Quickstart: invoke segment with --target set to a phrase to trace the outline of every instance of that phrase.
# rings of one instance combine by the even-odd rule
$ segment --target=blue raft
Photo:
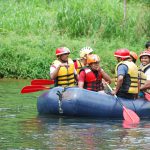
[[[104,118],[117,118],[122,119],[123,117],[123,111],[122,107],[118,101],[114,96],[109,95],[86,90],[84,89],[80,89],[76,87],[70,88],[56,87],[52,89],[38,97],[37,106],[38,111],[40,115],[46,114],[51,115],[71,116],[80,117]],[[130,109],[134,111],[138,114],[140,118],[149,118],[150,116],[150,102],[146,100],[142,99],[131,100],[120,98],[119,98],[125,107]]]

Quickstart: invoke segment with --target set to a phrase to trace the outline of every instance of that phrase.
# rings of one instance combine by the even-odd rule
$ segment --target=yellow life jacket
[[[145,84],[145,83],[147,79],[145,74],[146,70],[150,68],[150,64],[148,64],[145,66],[140,67],[138,71],[138,77],[139,75],[138,79],[139,77],[140,86]],[[150,89],[145,90],[149,93],[150,93]]]
[[[128,71],[126,75],[124,77],[122,85],[120,89],[118,90],[121,92],[129,93],[133,94],[137,94],[138,92],[138,69],[136,65],[132,62],[126,61],[120,61],[122,62],[118,63],[115,69],[116,78],[115,81],[115,86],[117,83],[117,70],[119,66],[119,65],[123,64],[127,66],[128,67]]]
[[[72,58],[71,60],[69,57],[68,62],[69,67],[60,67],[59,72],[58,70],[58,75],[55,81],[55,86],[64,86],[62,87],[71,86],[75,86],[75,78],[74,71],[75,69],[74,64],[72,60]],[[62,63],[58,60],[56,60],[52,63],[55,65],[61,64]]]
[[[81,61],[80,59],[76,59],[75,61],[74,59],[74,65],[77,72],[78,75],[80,71],[84,66],[84,65]]]

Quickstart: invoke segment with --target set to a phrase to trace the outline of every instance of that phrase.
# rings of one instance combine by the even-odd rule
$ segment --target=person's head
[[[130,51],[127,49],[122,48],[124,49],[119,49],[114,52],[114,56],[116,57],[118,62],[123,61],[130,58]]]
[[[130,57],[132,62],[136,63],[136,62],[138,58],[138,56],[135,52],[131,51],[130,52]]]
[[[146,41],[145,48],[148,50],[150,50],[150,41],[148,41],[147,43]]]
[[[93,53],[93,49],[89,47],[83,47],[80,51],[79,56],[80,54],[80,60],[82,60],[82,62],[85,66],[87,63],[87,55],[89,55]]]
[[[88,54],[92,54],[93,50],[92,48],[88,47],[83,47],[80,51],[80,58],[83,59],[81,58],[86,59]]]
[[[59,60],[63,62],[67,62],[68,61],[68,57],[70,53],[70,50],[66,47],[60,47],[56,49],[56,55]]]
[[[93,70],[98,70],[100,61],[100,57],[99,56],[95,54],[90,54],[92,55],[88,55],[87,58],[87,63],[91,68]]]
[[[145,66],[150,63],[150,52],[146,50],[147,51],[143,51],[140,55],[139,58],[141,63],[142,63],[143,66]]]

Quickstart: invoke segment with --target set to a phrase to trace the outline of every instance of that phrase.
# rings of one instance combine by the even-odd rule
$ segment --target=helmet
[[[114,56],[117,57],[124,59],[129,58],[130,57],[130,53],[128,49],[117,49],[119,50],[115,51]]]
[[[70,50],[66,47],[59,47],[61,48],[57,48],[56,51],[56,56],[57,56],[64,54],[68,54],[66,53],[70,54]]]
[[[139,55],[140,60],[142,56],[150,56],[150,52],[146,50],[146,51],[141,52],[140,57]]]
[[[136,61],[138,58],[138,56],[135,52],[131,51],[130,52],[130,56],[134,58]]]
[[[99,62],[100,61],[100,57],[99,56],[95,54],[90,54],[92,55],[88,55],[87,58],[87,64],[94,63],[95,62]]]
[[[93,52],[93,49],[89,47],[85,47],[81,49],[80,52],[80,57],[82,58],[87,54],[91,54],[89,53]]]

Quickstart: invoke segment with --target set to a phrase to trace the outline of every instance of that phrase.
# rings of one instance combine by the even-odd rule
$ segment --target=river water
[[[105,120],[95,119],[73,118],[64,117],[48,116],[38,116],[36,108],[37,97],[45,91],[26,94],[20,94],[20,90],[25,86],[30,84],[30,80],[15,80],[5,79],[0,81],[0,150],[99,150],[108,149],[121,150],[150,149],[150,124],[149,120],[141,120],[140,124],[133,128],[124,128],[122,125],[122,120]]]

